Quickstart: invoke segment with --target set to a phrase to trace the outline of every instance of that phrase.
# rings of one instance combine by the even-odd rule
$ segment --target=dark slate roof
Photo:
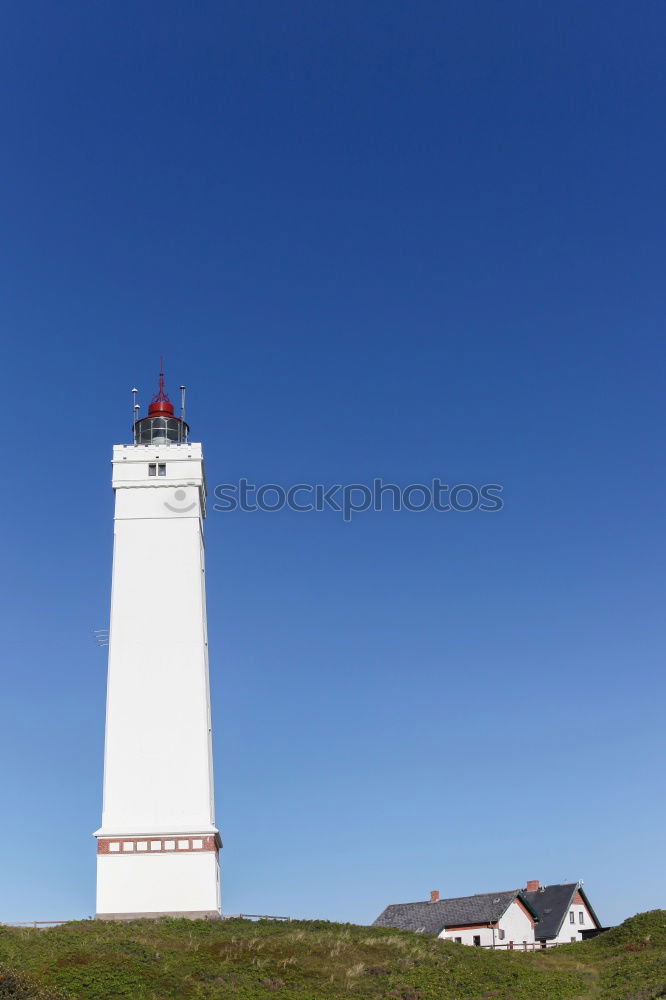
[[[445,928],[475,924],[486,924],[497,921],[515,898],[519,895],[519,890],[511,890],[464,897],[440,900],[434,903],[428,902],[419,902],[389,905],[374,922],[373,926],[413,931],[437,935]]]
[[[576,882],[563,884],[546,886],[536,891],[531,892],[523,891],[522,895],[539,915],[539,921],[535,928],[535,936],[537,940],[549,940],[556,937],[569,910],[574,893],[578,890],[597,926],[601,925],[585,894]]]

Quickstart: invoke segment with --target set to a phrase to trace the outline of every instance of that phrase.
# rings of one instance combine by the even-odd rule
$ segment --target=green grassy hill
[[[270,1000],[384,1000],[600,1000],[655,1000],[666,995],[666,910],[640,914],[595,940],[534,953],[494,952],[457,945],[405,932],[320,922],[257,922],[230,920],[218,923],[169,919],[118,924],[76,921],[46,931],[0,927],[0,998],[10,1000],[115,1000],[120,997],[135,1000]]]

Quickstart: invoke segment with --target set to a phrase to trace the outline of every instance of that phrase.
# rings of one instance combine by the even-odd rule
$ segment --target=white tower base
[[[176,916],[197,919],[220,919],[220,877],[218,851],[220,844],[219,835],[189,835],[149,837],[98,838],[97,875],[97,920],[126,920],[166,916]]]

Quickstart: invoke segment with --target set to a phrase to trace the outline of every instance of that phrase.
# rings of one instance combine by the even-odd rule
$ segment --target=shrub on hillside
[[[593,939],[591,943],[599,947],[615,949],[619,948],[626,951],[641,950],[648,948],[666,948],[666,910],[661,909],[640,913]]]
[[[0,967],[0,1000],[68,1000],[65,994],[38,987],[24,977],[4,967]]]

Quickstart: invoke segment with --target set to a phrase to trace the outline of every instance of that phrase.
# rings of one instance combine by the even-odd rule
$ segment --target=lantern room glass
[[[160,445],[170,443],[183,443],[187,442],[189,427],[181,418],[172,417],[156,416],[154,417],[145,417],[137,421],[134,426],[134,438],[136,444],[155,444]]]

